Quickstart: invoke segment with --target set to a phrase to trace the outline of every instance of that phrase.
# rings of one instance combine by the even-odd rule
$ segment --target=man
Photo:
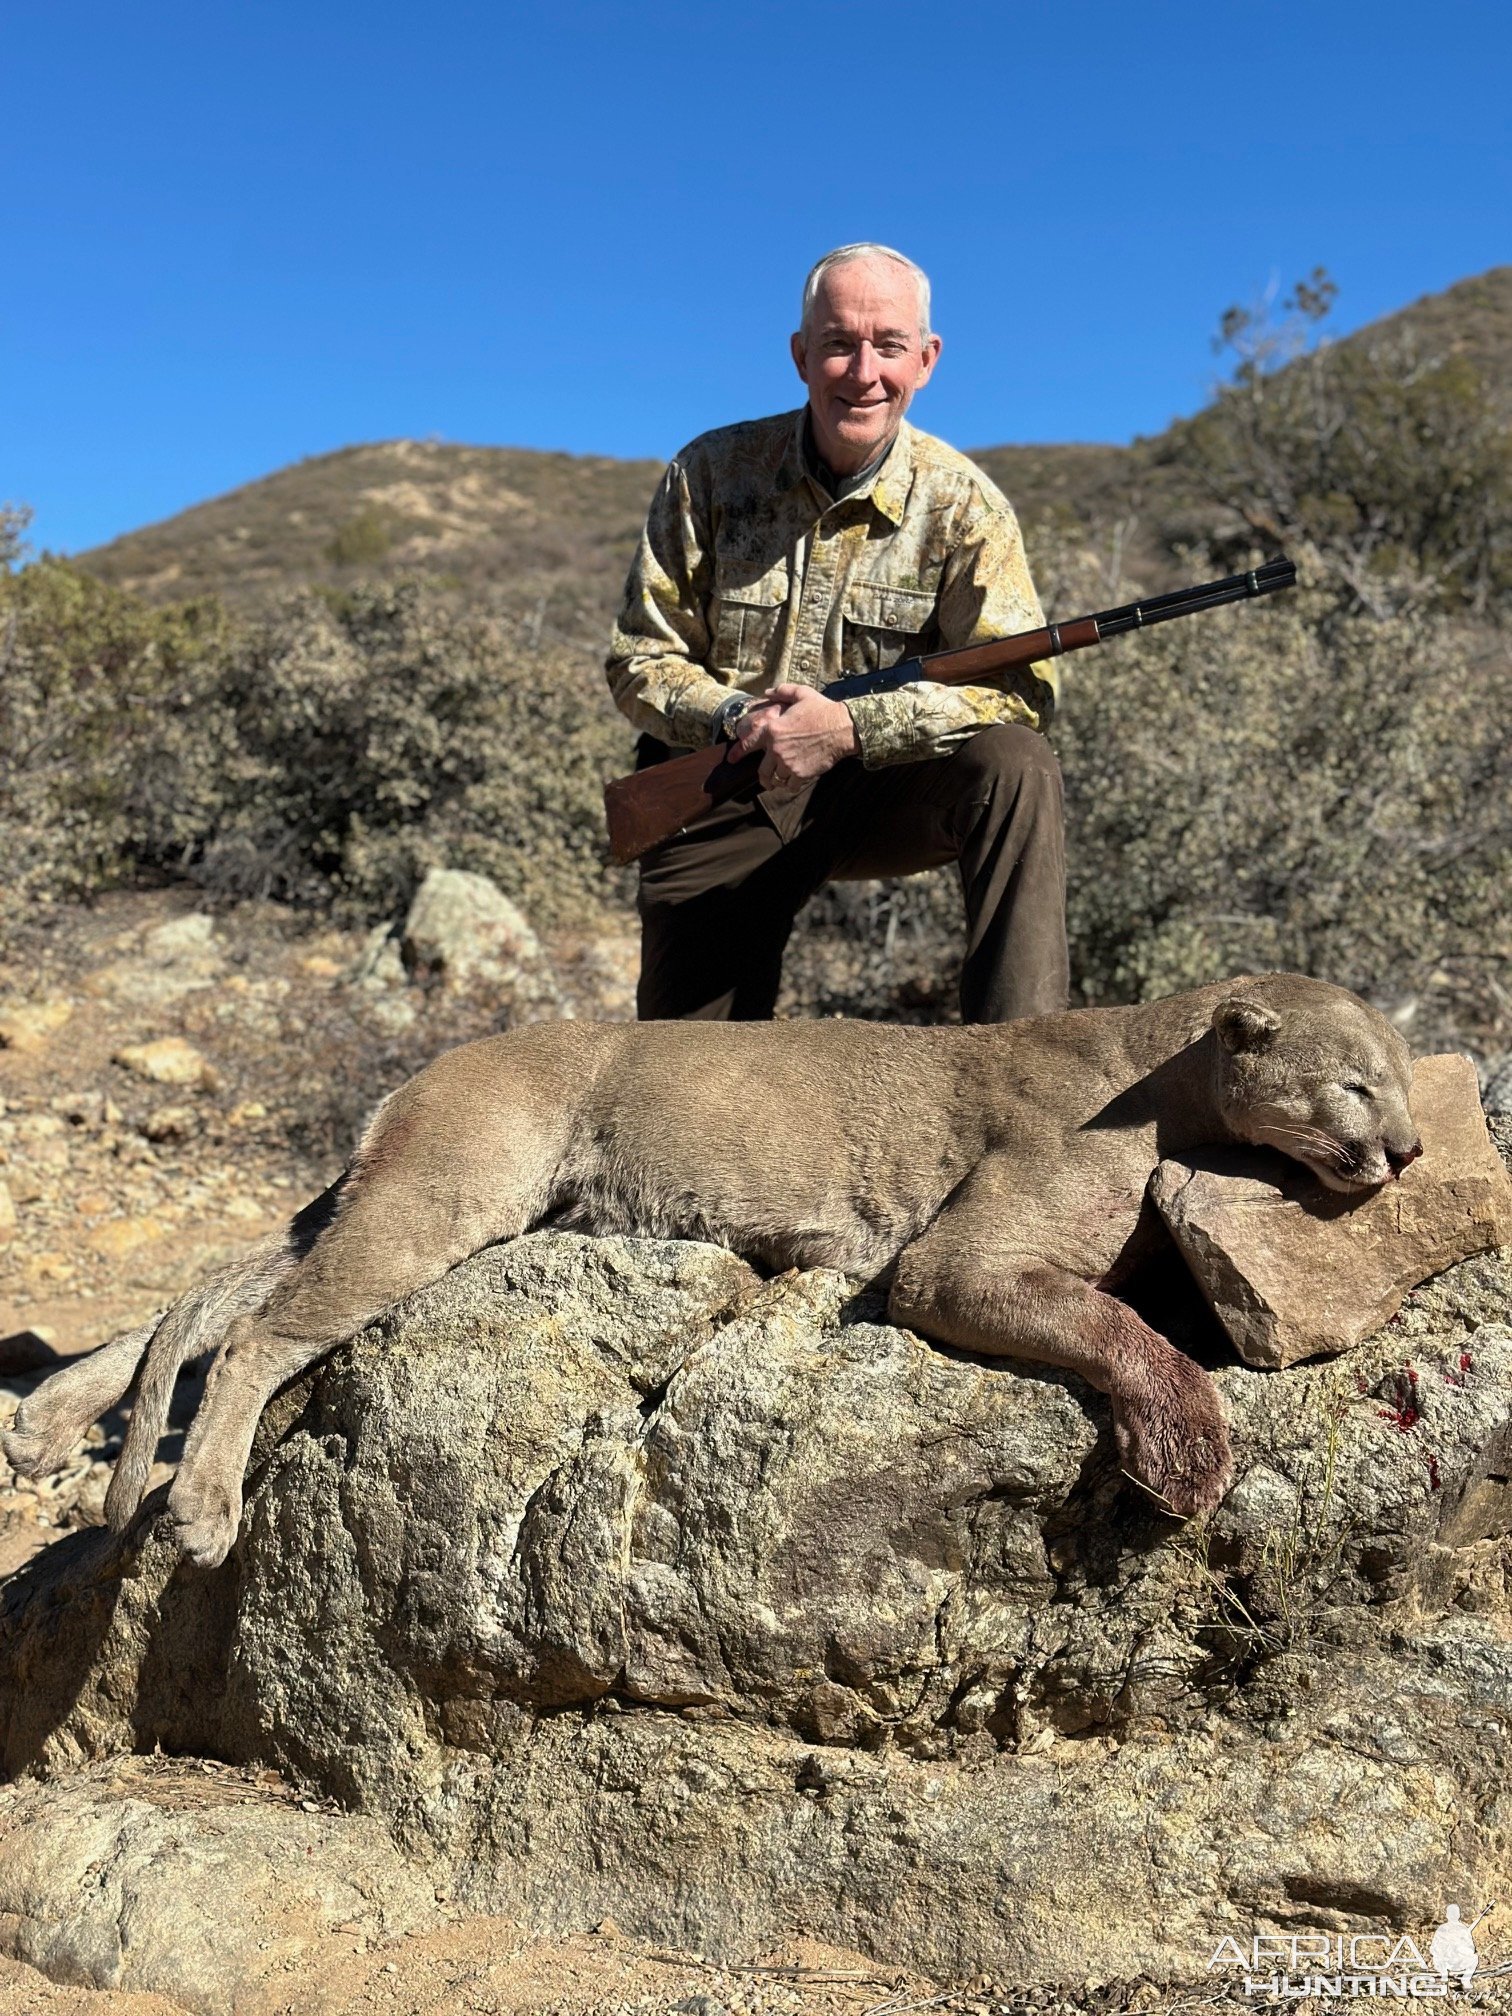
[[[954,860],[962,877],[968,933],[960,996],[965,1021],[1000,1021],[1065,1007],[1067,982],[1060,775],[1042,732],[1055,704],[1055,672],[1040,664],[993,687],[948,688],[928,681],[839,703],[819,690],[842,675],[1039,626],[1043,620],[1011,507],[969,460],[905,423],[909,402],[932,375],[942,344],[929,327],[929,281],[903,254],[868,243],[832,251],[809,274],[791,354],[809,397],[801,411],[704,434],[672,460],[652,504],[611,646],[607,672],[616,702],[641,731],[640,764],[721,738],[762,756],[758,799],[717,808],[643,858],[638,901],[643,925],[640,1018],[760,1019],[772,1016],[786,943],[798,910],[824,881],[900,875]]]

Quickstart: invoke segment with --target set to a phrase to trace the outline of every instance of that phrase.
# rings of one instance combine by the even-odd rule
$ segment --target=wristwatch
[[[740,725],[751,708],[752,702],[749,695],[737,692],[732,694],[717,707],[710,721],[710,743],[736,740]]]

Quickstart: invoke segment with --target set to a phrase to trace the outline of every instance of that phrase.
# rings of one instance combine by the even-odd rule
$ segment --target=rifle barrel
[[[1274,592],[1295,585],[1296,569],[1291,559],[1279,558],[1247,572],[1192,586],[1094,615],[1100,639],[1124,634],[1181,616]]]

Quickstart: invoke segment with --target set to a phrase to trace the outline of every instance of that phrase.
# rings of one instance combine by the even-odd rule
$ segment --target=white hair
[[[918,298],[920,336],[927,339],[930,333],[931,289],[928,277],[917,264],[899,251],[879,243],[861,242],[839,247],[827,253],[813,266],[805,281],[802,295],[800,332],[808,331],[819,288],[827,274],[839,266],[858,260],[877,259],[891,261],[907,269],[914,276]]]

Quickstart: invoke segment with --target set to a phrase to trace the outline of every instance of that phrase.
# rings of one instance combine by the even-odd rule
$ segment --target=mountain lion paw
[[[221,1565],[235,1542],[242,1512],[240,1488],[219,1479],[181,1472],[170,1493],[167,1507],[179,1553],[203,1568],[213,1568]]]
[[[1218,1394],[1207,1374],[1173,1352],[1171,1365],[1162,1365],[1152,1391],[1137,1402],[1115,1403],[1115,1437],[1123,1469],[1168,1511],[1183,1519],[1216,1509],[1232,1482],[1233,1459]]]

